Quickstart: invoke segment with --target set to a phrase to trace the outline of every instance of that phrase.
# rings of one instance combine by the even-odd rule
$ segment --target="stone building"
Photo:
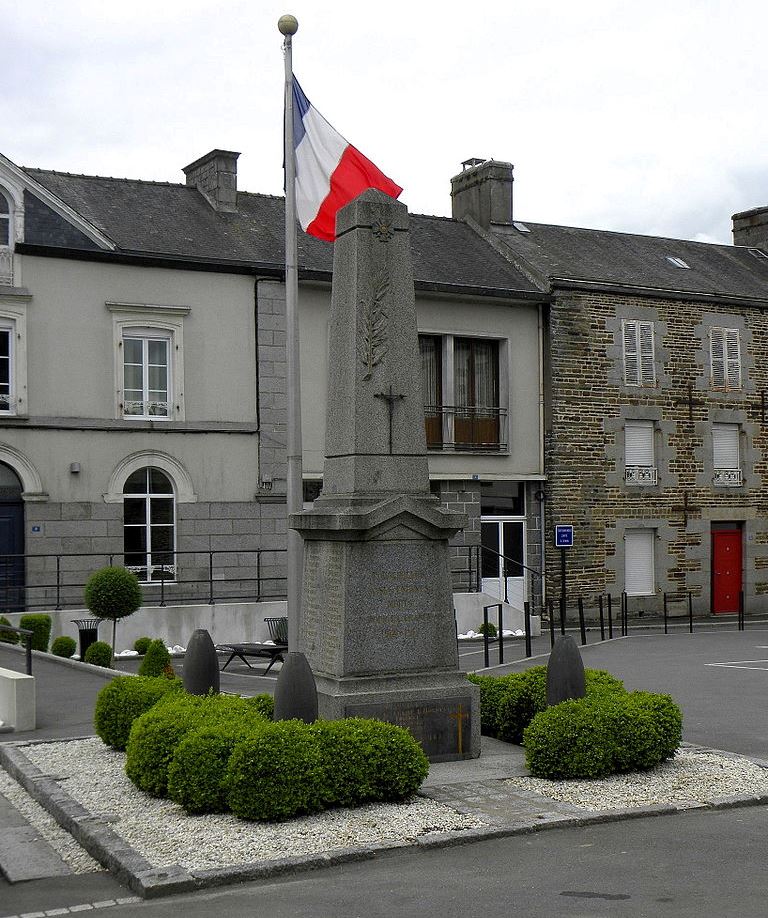
[[[505,252],[519,270],[549,294],[546,348],[546,529],[551,534],[556,523],[574,525],[574,547],[567,550],[567,594],[594,603],[598,593],[626,594],[629,611],[660,611],[664,595],[692,594],[695,612],[736,613],[742,591],[748,612],[768,609],[768,436],[766,394],[768,387],[768,207],[733,217],[736,247],[515,221],[512,212],[512,165],[482,162],[454,179],[454,215],[467,219],[496,249]],[[548,595],[560,597],[560,552],[547,538]]]
[[[237,153],[215,150],[185,167],[186,184],[97,177],[20,167],[0,156],[0,558],[0,604],[8,610],[80,603],[87,573],[113,560],[137,569],[149,604],[284,596],[285,502],[285,337],[283,200],[237,189]],[[535,493],[542,482],[543,302],[538,287],[463,221],[412,215],[412,251],[425,373],[426,401],[432,487],[450,507],[468,510],[472,522],[453,547],[456,587],[465,589],[483,573],[486,588],[502,592],[506,576],[521,599],[527,587],[521,563],[539,568]],[[306,496],[310,503],[321,484],[325,423],[328,313],[333,246],[300,233],[300,296]],[[502,571],[498,554],[479,572],[480,512],[493,517],[483,531],[518,567]]]

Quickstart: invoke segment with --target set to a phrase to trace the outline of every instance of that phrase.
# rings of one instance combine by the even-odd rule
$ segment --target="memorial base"
[[[319,717],[332,720],[351,717],[378,719],[407,728],[414,736],[432,763],[477,758],[480,754],[480,730],[479,689],[460,674],[426,672],[412,674],[334,679],[316,675]]]

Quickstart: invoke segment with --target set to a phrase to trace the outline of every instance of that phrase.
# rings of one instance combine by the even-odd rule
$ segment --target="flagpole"
[[[287,418],[286,455],[287,463],[287,514],[300,513],[303,507],[301,411],[299,331],[298,316],[298,282],[294,140],[293,131],[293,100],[292,37],[298,29],[298,22],[293,15],[283,15],[278,22],[278,29],[284,37],[285,81],[284,135],[285,191],[285,259]],[[309,722],[317,718],[317,696],[314,678],[304,655],[298,651],[303,571],[303,543],[299,533],[289,527],[287,531],[287,578],[288,652],[278,678],[275,693],[275,719],[299,718]]]

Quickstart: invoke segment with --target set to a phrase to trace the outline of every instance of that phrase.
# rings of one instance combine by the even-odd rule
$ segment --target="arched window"
[[[175,493],[172,483],[164,471],[153,467],[145,467],[135,471],[127,478],[123,490],[124,516],[124,549],[125,565],[136,573],[141,581],[146,582],[175,579]]]
[[[12,220],[12,212],[10,199],[0,187],[0,285],[13,285],[13,278],[12,245],[13,241]]]

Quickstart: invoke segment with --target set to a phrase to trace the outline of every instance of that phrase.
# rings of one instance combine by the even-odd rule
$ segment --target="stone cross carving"
[[[393,451],[393,415],[395,403],[405,398],[405,394],[394,394],[392,385],[390,384],[388,392],[383,392],[375,393],[374,397],[387,402],[389,421],[389,454],[392,455]]]

